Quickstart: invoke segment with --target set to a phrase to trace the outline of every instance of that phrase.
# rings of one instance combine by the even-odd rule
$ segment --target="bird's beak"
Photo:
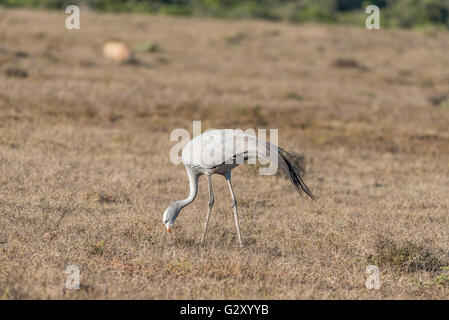
[[[167,229],[167,231],[170,235],[171,231],[171,227],[168,226]]]

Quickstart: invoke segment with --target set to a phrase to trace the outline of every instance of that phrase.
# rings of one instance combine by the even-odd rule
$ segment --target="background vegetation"
[[[307,22],[344,23],[357,24],[362,22],[365,16],[363,8],[371,4],[375,4],[383,9],[382,22],[382,27],[419,27],[433,25],[449,27],[449,0],[315,0],[123,0],[80,0],[76,1],[60,0],[0,0],[0,5],[9,6],[28,6],[44,8],[61,8],[69,4],[83,4],[97,10],[115,12],[135,12],[158,13],[177,15],[211,16],[234,19],[239,18],[256,18],[272,20],[280,20],[294,22]]]

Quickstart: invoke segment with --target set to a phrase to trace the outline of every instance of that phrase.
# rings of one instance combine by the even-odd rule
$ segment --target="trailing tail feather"
[[[302,179],[301,176],[305,171],[303,164],[300,163],[298,168],[292,161],[293,155],[279,147],[278,150],[279,167],[281,168],[293,185],[299,194],[302,196],[303,193],[307,194],[312,200],[316,201],[316,198],[309,189]]]
[[[261,140],[254,136],[244,136],[245,139],[248,139],[247,150],[236,155],[235,155],[233,160],[237,159],[237,156],[241,157],[241,160],[247,160],[255,157],[264,158],[270,161],[276,161],[278,165],[282,170],[293,185],[301,197],[304,193],[316,202],[317,198],[312,193],[301,177],[305,174],[304,164],[304,160],[295,155],[288,152],[274,144]],[[257,147],[255,146],[257,141]]]

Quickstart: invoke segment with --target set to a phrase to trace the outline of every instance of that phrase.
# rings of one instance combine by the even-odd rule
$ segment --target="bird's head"
[[[172,202],[165,211],[163,215],[163,221],[167,229],[167,233],[171,233],[171,227],[172,227],[182,208],[181,207],[177,202]]]

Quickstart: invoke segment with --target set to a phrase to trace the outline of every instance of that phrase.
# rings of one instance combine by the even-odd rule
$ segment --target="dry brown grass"
[[[449,206],[449,110],[444,100],[436,102],[434,97],[449,94],[449,34],[442,32],[371,31],[349,27],[281,24],[249,21],[233,22],[134,15],[103,15],[82,11],[81,31],[64,30],[64,13],[20,10],[0,10],[0,295],[4,298],[275,298],[299,299],[386,298],[448,298]],[[166,235],[161,216],[169,202],[187,195],[187,178],[182,166],[173,166],[169,159],[171,129],[180,127],[190,129],[192,120],[203,120],[203,128],[280,128],[280,146],[306,156],[308,185],[319,198],[318,204],[301,200],[282,176],[260,177],[248,166],[236,169],[233,178],[239,204],[245,248],[238,249],[228,193],[223,178],[213,177],[216,200],[205,247],[198,245],[207,206],[207,189],[202,178],[198,199],[181,213],[172,236]],[[101,54],[102,43],[110,38],[122,39],[135,48],[150,43],[160,50],[139,50],[134,64],[115,65],[105,62]],[[81,290],[65,290],[65,268],[74,263],[81,269]],[[381,274],[381,290],[366,290],[366,266],[378,262]]]

